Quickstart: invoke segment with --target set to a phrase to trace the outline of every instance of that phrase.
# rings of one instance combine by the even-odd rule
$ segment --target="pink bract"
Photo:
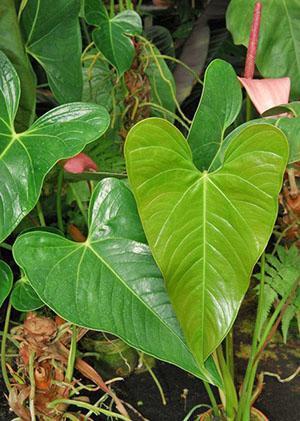
[[[67,160],[66,161],[63,166],[64,170],[70,173],[74,173],[76,174],[81,173],[85,171],[97,171],[97,168],[98,169],[96,164],[90,157],[83,153],[80,153],[75,156]]]
[[[260,114],[262,114],[267,110],[274,107],[282,104],[286,104],[289,102],[290,88],[291,85],[289,77],[280,78],[258,79],[250,79],[238,77],[239,80],[245,89],[255,107]]]

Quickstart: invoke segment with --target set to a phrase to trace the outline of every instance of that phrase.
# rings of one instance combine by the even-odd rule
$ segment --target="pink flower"
[[[282,78],[256,79],[245,78],[237,77],[245,89],[255,107],[260,114],[262,114],[267,110],[282,104],[287,104],[289,100],[291,81],[290,83],[290,78],[286,77]]]
[[[97,171],[97,168],[98,169],[96,164],[90,157],[83,153],[80,153],[75,156],[66,160],[63,164],[63,167],[66,172],[77,174],[81,173],[85,171]]]

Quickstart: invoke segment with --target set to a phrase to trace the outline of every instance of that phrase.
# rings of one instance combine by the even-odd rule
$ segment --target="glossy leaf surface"
[[[16,6],[14,0],[2,0],[0,3],[0,50],[4,52],[14,65],[20,79],[22,91],[18,113],[16,117],[16,125],[19,130],[25,130],[32,123],[35,114],[36,84],[35,76],[28,57],[25,50],[20,29],[16,11]]]
[[[39,62],[46,72],[49,84],[52,91],[59,103],[63,103],[81,100],[82,90],[81,49],[81,36],[78,16],[80,8],[80,0],[57,0],[53,1],[41,0],[29,0],[21,16],[21,24],[26,50],[33,58]]]
[[[300,15],[299,0],[261,0],[262,6],[261,28],[259,36],[259,41],[256,59],[257,66],[263,77],[267,77],[276,78],[290,76],[292,84],[292,97],[297,98],[300,94],[299,80],[300,76]],[[227,13],[226,19],[228,28],[232,34],[235,43],[247,46],[248,44],[254,7],[256,0],[231,0]]]
[[[10,267],[3,261],[0,260],[0,308],[9,294],[11,290],[13,283],[13,274]]]
[[[24,312],[32,311],[40,308],[44,306],[44,304],[38,296],[32,287],[25,276],[15,283],[11,296],[11,302],[13,307],[19,311]]]
[[[104,133],[109,123],[109,115],[103,107],[93,104],[73,103],[58,107],[50,111],[38,119],[28,130],[21,133],[16,133],[14,127],[14,120],[18,106],[20,93],[20,83],[16,72],[4,54],[0,52],[0,102],[2,106],[0,112],[0,177],[1,181],[0,188],[0,241],[4,240],[12,231],[26,214],[30,212],[37,202],[40,193],[43,180],[45,176],[58,160],[72,156],[80,152],[86,144],[96,139]]]
[[[115,334],[133,346],[163,360],[169,361],[199,376],[204,376],[203,371],[199,370],[182,337],[180,329],[167,295],[161,275],[146,244],[133,196],[127,186],[121,181],[108,178],[98,184],[91,199],[89,214],[89,235],[85,243],[76,243],[56,235],[44,232],[33,232],[25,234],[18,238],[14,246],[14,257],[25,272],[33,287],[44,302],[65,319],[82,326]]]
[[[250,275],[271,234],[277,211],[277,200],[288,155],[288,147],[284,134],[270,125],[256,125],[245,129],[231,141],[226,151],[222,167],[211,173],[199,171],[193,163],[191,150],[183,136],[174,126],[163,120],[154,118],[140,122],[130,131],[125,146],[125,151],[129,180],[133,190],[149,245],[166,281],[167,290],[188,344],[200,365],[220,343],[231,327],[249,283]]]
[[[131,10],[127,10],[118,14],[112,18],[110,18],[104,4],[101,0],[85,0],[85,17],[88,23],[98,27],[93,32],[93,39],[98,49],[117,70],[120,75],[130,68],[135,54],[134,44],[128,36],[131,35],[141,34],[142,30],[142,24],[140,16],[135,12]]]
[[[208,169],[214,157],[221,146],[224,138],[225,131],[235,120],[241,108],[242,96],[241,89],[234,70],[232,66],[224,61],[218,59],[211,62],[206,71],[205,75],[203,92],[188,135],[188,139],[193,155],[193,159],[196,167],[202,171]]]

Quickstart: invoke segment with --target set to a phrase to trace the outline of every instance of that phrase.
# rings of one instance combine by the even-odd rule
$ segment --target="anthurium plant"
[[[200,101],[192,120],[186,117],[176,95],[174,77],[165,60],[182,65],[172,54],[174,46],[167,45],[171,55],[161,53],[152,39],[172,40],[170,34],[160,30],[148,37],[140,14],[132,1],[106,3],[99,0],[45,2],[32,0],[21,1],[17,9],[14,0],[4,0],[0,6],[0,270],[0,306],[6,311],[1,344],[1,372],[8,391],[9,406],[21,420],[90,419],[91,414],[129,421],[128,407],[116,395],[111,385],[116,379],[106,382],[80,354],[76,343],[91,330],[115,335],[140,352],[177,366],[203,381],[211,402],[211,410],[201,418],[249,421],[252,416],[264,419],[253,405],[263,386],[255,380],[260,357],[279,326],[286,342],[290,324],[299,311],[299,254],[296,246],[284,247],[280,241],[297,223],[284,220],[283,233],[273,228],[278,216],[278,196],[289,210],[295,209],[286,182],[296,191],[294,163],[300,158],[298,129],[300,118],[300,109],[298,101],[289,102],[290,75],[269,75],[269,68],[258,56],[258,65],[270,80],[254,80],[255,49],[250,41],[245,75],[238,77],[232,65],[221,59],[212,60],[205,71],[202,88]],[[241,387],[235,383],[233,339],[234,324],[252,279],[258,300],[250,357]],[[233,0],[226,18],[237,42],[246,43],[236,17],[236,5],[244,2]],[[100,389],[104,394],[94,406],[80,394],[84,391],[94,392]],[[10,325],[12,309],[25,314],[14,326]],[[249,38],[258,40],[259,24],[256,20]],[[74,369],[96,386],[82,384]],[[17,358],[14,362],[7,354],[11,345]],[[292,77],[292,99],[298,89]],[[220,405],[212,387],[219,388]],[[8,41],[5,30],[15,28]],[[275,243],[269,240],[274,232],[279,237]],[[260,20],[261,4],[254,11]],[[252,102],[260,115],[255,120]],[[244,102],[242,87],[248,92]],[[46,104],[46,111],[36,105]]]

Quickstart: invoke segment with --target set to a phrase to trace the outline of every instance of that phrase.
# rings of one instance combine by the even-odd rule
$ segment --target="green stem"
[[[77,343],[77,329],[76,325],[72,325],[72,331],[71,344],[68,358],[68,362],[65,379],[66,378],[66,383],[70,383],[72,382],[74,369],[76,357]]]
[[[225,409],[227,420],[234,420],[237,412],[238,406],[238,400],[237,395],[233,381],[228,367],[225,360],[222,347],[222,344],[217,348],[216,352],[223,380],[224,385],[225,401]]]
[[[31,417],[31,421],[35,421],[36,420],[35,411],[35,384],[34,367],[34,363],[35,353],[32,351],[29,356],[28,370],[29,372],[30,386],[29,405]]]
[[[6,249],[7,250],[12,251],[12,246],[8,244],[3,242],[4,243],[0,243],[0,248]]]
[[[250,121],[252,118],[252,105],[251,100],[248,94],[247,93],[246,100],[246,122]]]
[[[112,412],[101,408],[96,407],[88,403],[82,401],[67,399],[57,399],[48,404],[48,408],[54,408],[58,405],[62,404],[76,406],[80,408],[86,409],[97,415],[103,414],[109,417],[112,417],[126,421],[131,421],[126,417],[117,413]]]
[[[42,208],[40,201],[38,201],[36,207],[39,220],[40,224],[42,227],[46,227],[45,219],[44,216]]]
[[[263,253],[261,259],[261,275],[259,292],[257,312],[252,342],[251,349],[250,357],[247,366],[245,377],[242,385],[242,389],[238,411],[237,417],[237,421],[249,421],[250,417],[250,410],[251,398],[253,383],[252,378],[254,382],[256,370],[254,363],[257,350],[258,337],[260,333],[261,327],[261,321],[263,310],[263,302],[265,278],[265,253]]]
[[[163,112],[164,113],[168,114],[173,118],[177,120],[187,131],[189,131],[189,127],[179,116],[163,107],[157,104],[150,102],[144,102],[140,104],[139,105],[138,107],[150,106],[159,110]]]
[[[80,21],[83,31],[87,44],[88,45],[90,45],[91,41],[91,39],[90,34],[89,34],[87,25],[85,21],[85,19],[81,18]]]
[[[159,391],[162,401],[162,403],[164,406],[168,404],[167,403],[164,393],[163,389],[157,377],[152,369],[147,362],[146,359],[143,358],[143,354],[140,354],[142,358],[142,361],[155,383]]]
[[[233,381],[234,383],[234,360],[233,341],[233,328],[231,328],[227,335],[225,340],[226,362]]]
[[[77,193],[72,184],[69,184],[69,186],[75,199],[79,209],[80,209],[81,213],[86,224],[87,226],[88,224],[88,218],[82,202],[80,198]]]
[[[209,397],[213,410],[213,412],[216,417],[220,417],[221,414],[220,413],[219,408],[216,401],[215,397],[209,383],[203,381],[204,386]]]
[[[61,167],[59,170],[57,185],[56,207],[57,215],[57,222],[59,229],[63,232],[64,232],[64,228],[62,214],[62,201],[61,203],[62,190],[64,175],[64,171]]]
[[[2,376],[6,386],[9,392],[11,391],[11,387],[9,379],[7,372],[6,363],[6,345],[9,327],[10,318],[11,312],[11,302],[9,299],[8,308],[7,306],[5,321],[3,333],[1,344],[1,364]]]

